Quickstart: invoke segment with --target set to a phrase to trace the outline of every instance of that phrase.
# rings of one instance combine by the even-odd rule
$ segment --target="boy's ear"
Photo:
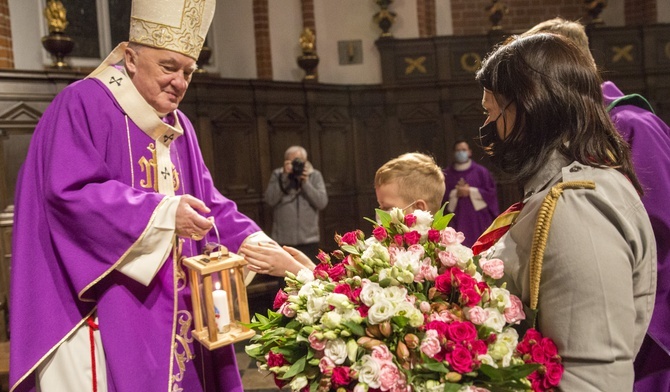
[[[414,208],[417,209],[425,211],[429,211],[428,206],[425,200],[421,199],[417,199],[415,203],[414,204]]]

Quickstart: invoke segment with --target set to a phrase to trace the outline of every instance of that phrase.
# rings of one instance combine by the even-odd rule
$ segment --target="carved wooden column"
[[[11,29],[10,17],[9,13],[8,0],[0,0],[0,68],[14,68],[14,64],[12,44]]]

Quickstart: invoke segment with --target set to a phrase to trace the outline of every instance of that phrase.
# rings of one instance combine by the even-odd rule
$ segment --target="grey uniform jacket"
[[[327,206],[328,198],[324,181],[321,172],[310,167],[310,174],[299,190],[290,189],[288,177],[281,168],[275,169],[272,174],[265,195],[265,202],[273,208],[273,223],[271,237],[281,245],[298,245],[316,243],[320,241],[319,230],[319,211]]]
[[[557,202],[544,255],[539,295],[537,327],[543,335],[552,338],[557,344],[565,369],[559,388],[563,391],[632,391],[634,378],[633,361],[640,347],[652,314],[656,283],[656,252],[654,235],[647,214],[632,184],[620,173],[614,170],[594,168],[570,161],[555,152],[543,169],[524,186],[525,204],[514,225],[489,252],[487,256],[501,258],[505,264],[505,280],[511,293],[518,295],[525,304],[529,305],[529,261],[533,234],[539,208],[551,187],[559,182],[578,181],[595,181],[596,189],[566,189]]]

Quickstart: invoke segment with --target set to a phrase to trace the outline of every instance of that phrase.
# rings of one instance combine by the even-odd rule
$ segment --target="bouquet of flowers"
[[[522,301],[496,282],[503,274],[503,261],[474,257],[470,249],[462,245],[464,235],[447,226],[453,214],[443,215],[442,209],[434,216],[421,210],[405,215],[402,210],[395,208],[388,212],[377,210],[378,222],[370,220],[374,225],[373,235],[366,239],[362,231],[356,230],[335,238],[341,248],[329,254],[322,252],[317,256],[321,262],[314,271],[304,270],[286,278],[286,287],[279,291],[267,316],[256,314],[250,325],[257,333],[246,348],[247,354],[258,361],[260,369],[272,374],[278,387],[289,385],[293,391],[389,391],[398,392],[421,391],[550,391],[559,384],[563,369],[555,344],[533,329],[529,329],[521,340],[513,326],[525,318]]]

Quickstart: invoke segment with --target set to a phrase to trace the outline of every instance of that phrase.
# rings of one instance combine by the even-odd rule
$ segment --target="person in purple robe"
[[[455,213],[450,224],[454,229],[463,233],[465,237],[463,245],[472,246],[477,239],[488,227],[499,213],[496,185],[492,176],[486,168],[472,160],[472,151],[467,140],[457,140],[454,145],[454,163],[443,171],[445,177],[446,191],[443,199],[443,203],[448,201],[447,211]]]
[[[215,0],[195,2],[163,1],[160,8],[149,0],[133,0],[130,43],[123,43],[86,79],[73,83],[57,95],[38,123],[17,182],[11,277],[11,344],[10,391],[18,391],[243,391],[232,345],[209,352],[191,336],[193,313],[183,258],[203,253],[204,242],[217,240],[209,231],[216,225],[221,243],[234,252],[245,242],[271,241],[252,220],[237,211],[235,203],[219,194],[203,161],[192,124],[177,108],[186,91],[214,12]],[[160,19],[181,20],[186,14],[192,22],[176,27]]]
[[[608,109],[610,117],[617,130],[630,146],[635,173],[643,187],[644,193],[641,199],[649,216],[654,233],[657,247],[657,283],[655,305],[650,324],[641,348],[635,360],[635,379],[634,390],[638,392],[647,392],[670,391],[670,310],[670,210],[667,206],[667,198],[670,193],[670,127],[654,114],[652,107],[644,98],[636,94],[626,95],[611,81],[606,81],[601,84],[604,104]],[[590,57],[595,67],[595,62],[589,50],[588,38],[582,24],[558,18],[541,22],[522,35],[529,35],[541,32],[555,33],[569,38],[582,49],[586,56]]]

